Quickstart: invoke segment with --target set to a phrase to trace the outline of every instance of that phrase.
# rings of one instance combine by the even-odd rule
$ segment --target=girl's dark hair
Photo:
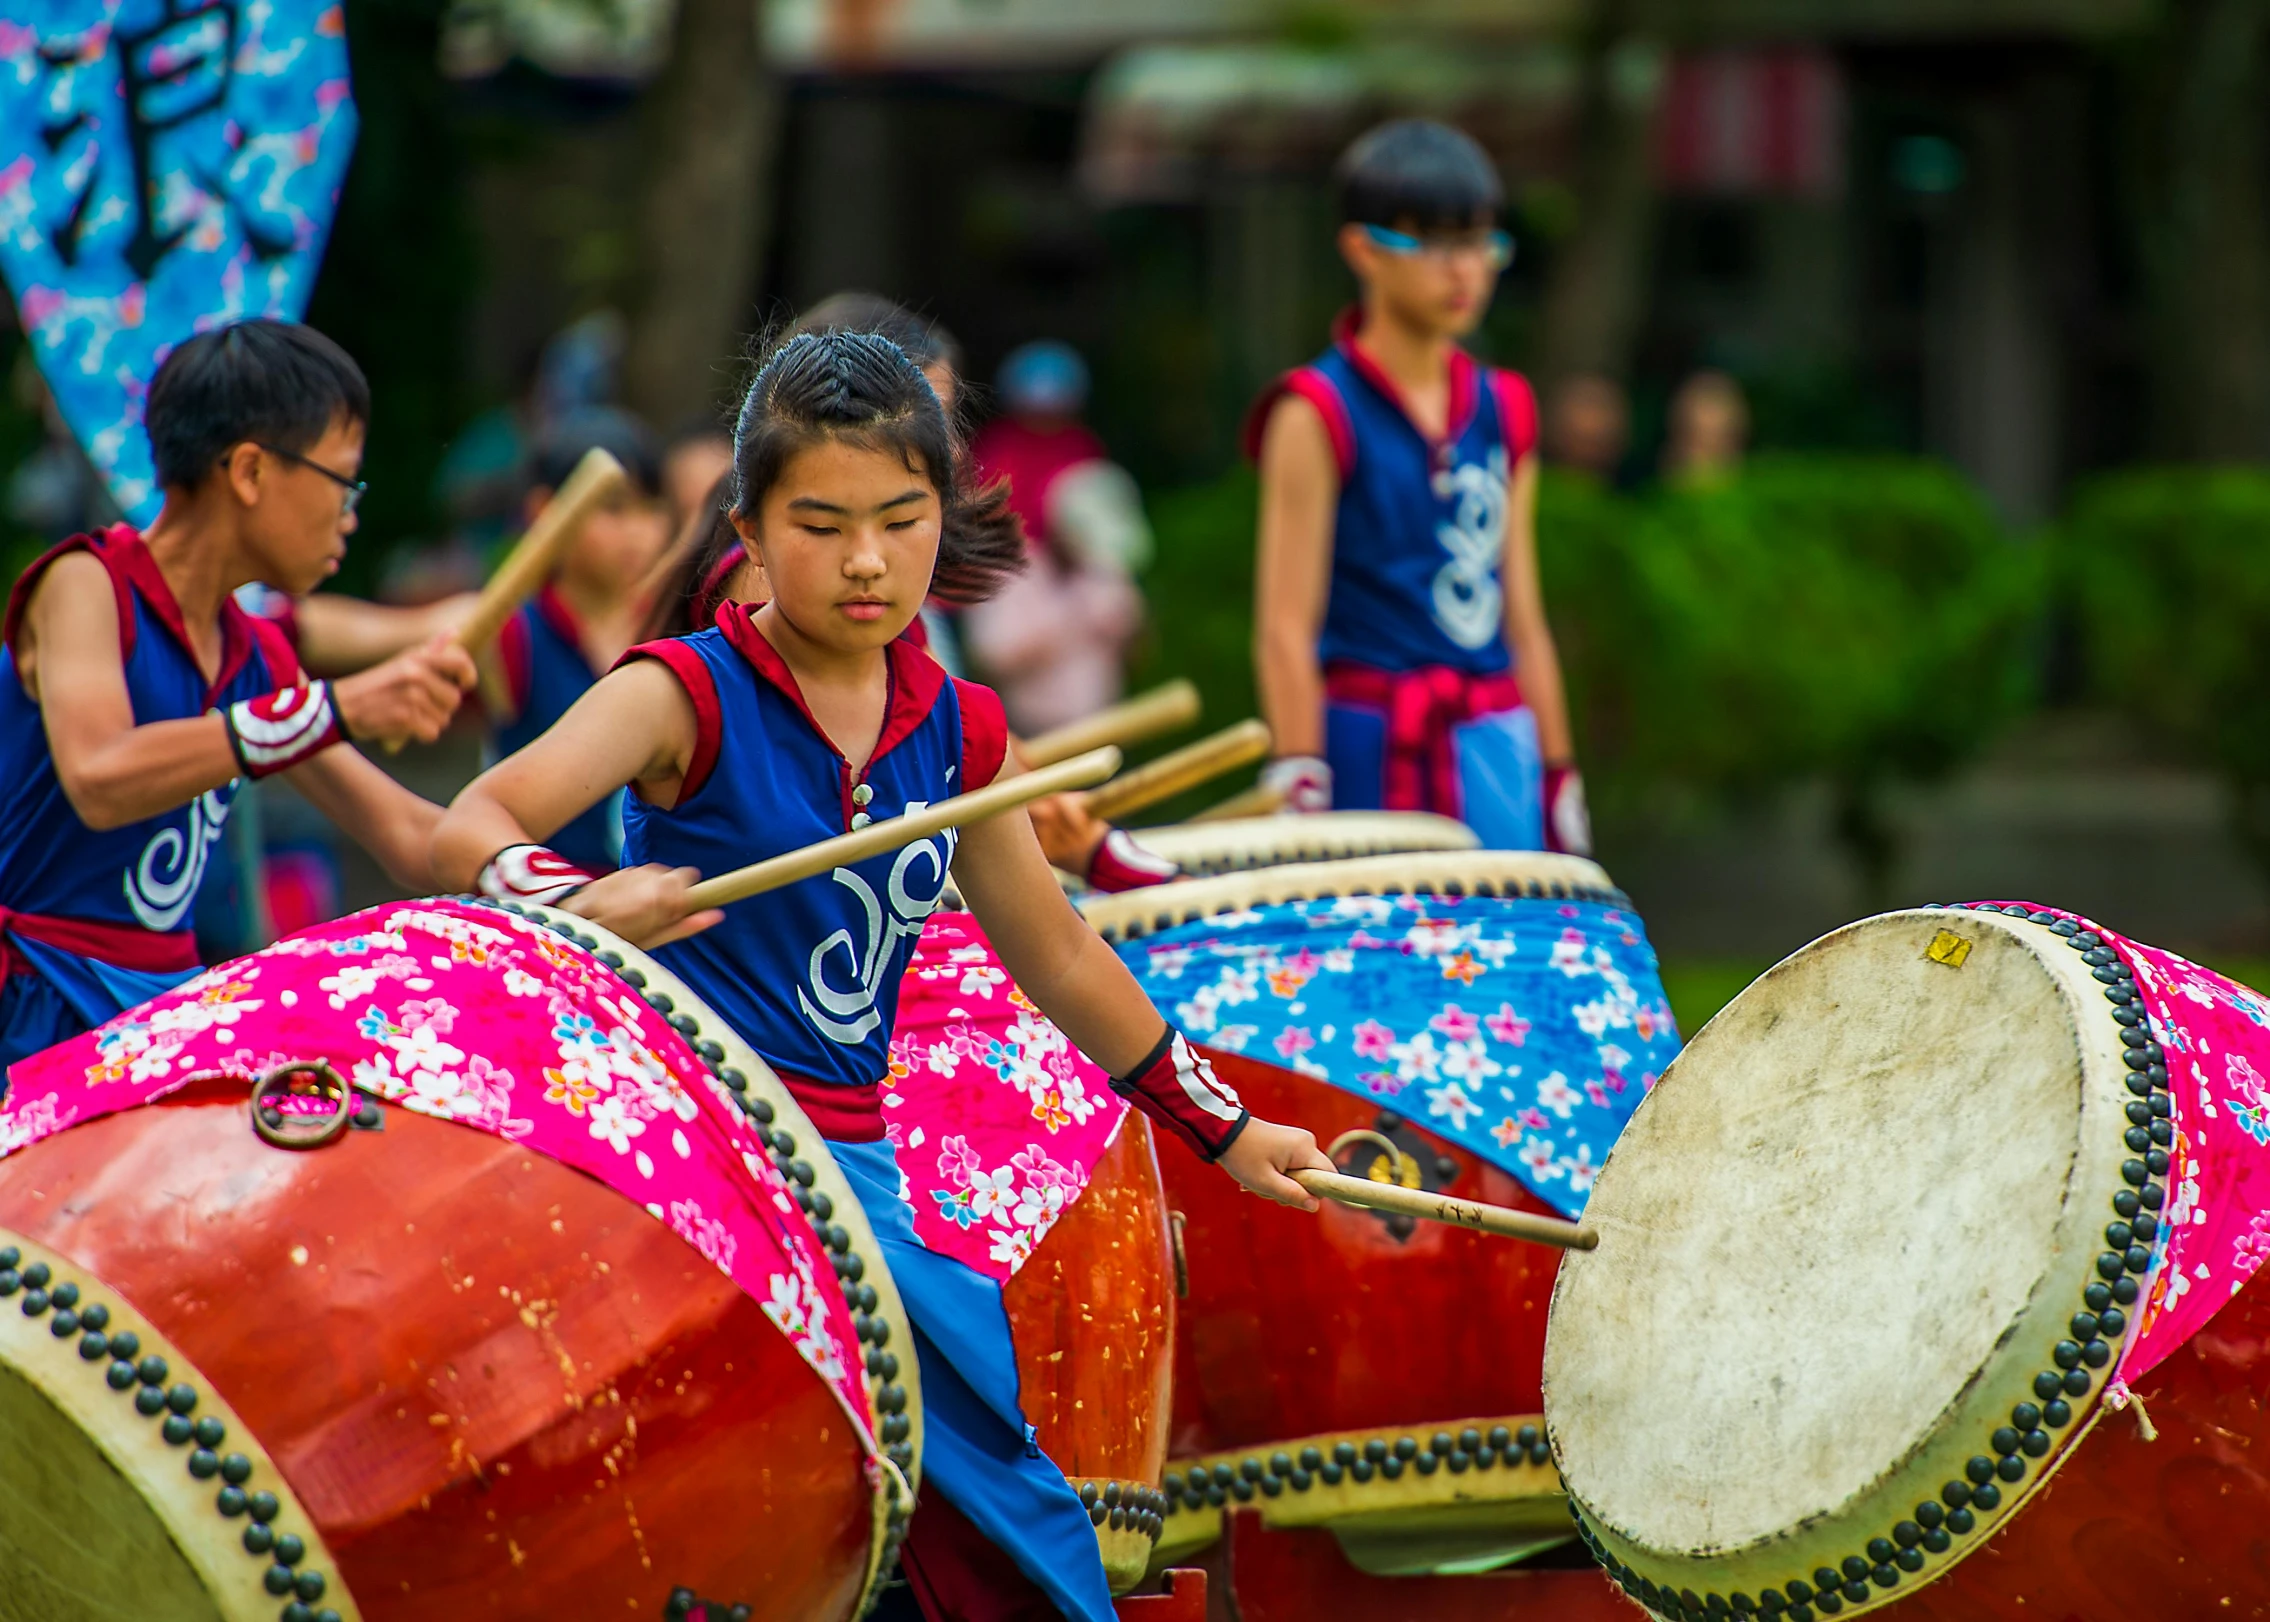
[[[751,518],[794,456],[816,444],[832,441],[893,454],[938,491],[944,519],[930,594],[953,605],[980,602],[1025,565],[1026,542],[1002,484],[972,490],[964,447],[915,361],[893,341],[873,332],[835,329],[794,334],[772,351],[749,386],[735,426],[733,512]]]
[[[1447,125],[1430,120],[1408,119],[1381,124],[1357,139],[1339,159],[1335,172],[1342,222],[1393,228],[1406,221],[1420,230],[1471,227],[1480,218],[1495,218],[1503,204],[1503,183],[1486,153],[1471,137]]]
[[[878,294],[862,291],[842,291],[826,297],[799,315],[788,330],[788,335],[842,331],[872,332],[894,342],[920,369],[942,364],[957,374],[962,370],[962,353],[956,338],[942,325]]]
[[[682,637],[708,628],[714,621],[731,577],[747,554],[730,517],[734,488],[734,474],[720,474],[703,500],[687,532],[678,539],[639,639],[643,641]]]

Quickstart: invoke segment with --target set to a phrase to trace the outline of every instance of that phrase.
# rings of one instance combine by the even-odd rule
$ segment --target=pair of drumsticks
[[[690,908],[718,908],[1058,794],[1087,790],[1087,810],[1102,820],[1116,819],[1266,755],[1272,742],[1265,723],[1249,719],[1116,778],[1123,758],[1117,744],[1171,730],[1196,718],[1199,700],[1195,686],[1182,680],[1027,742],[1021,752],[1034,770],[700,882],[687,894]],[[456,637],[469,653],[477,653],[551,574],[585,518],[626,486],[626,473],[612,454],[596,448],[587,453],[484,587]],[[1302,1170],[1290,1174],[1309,1193],[1341,1203],[1569,1249],[1591,1250],[1598,1243],[1594,1230],[1543,1216],[1333,1172]],[[1245,815],[1276,809],[1257,802]],[[1228,814],[1235,800],[1215,809]]]

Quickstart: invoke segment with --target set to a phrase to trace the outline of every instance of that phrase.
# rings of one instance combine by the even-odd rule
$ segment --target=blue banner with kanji
[[[1621,1128],[1681,1045],[1653,951],[1637,916],[1626,908],[1588,901],[1431,895],[1332,898],[1257,906],[1157,932],[1117,947],[1156,1005],[1195,1041],[1298,1071],[1384,1105],[1508,1172],[1566,1215],[1577,1217]]]
[[[196,332],[254,315],[296,320],[305,310],[355,137],[343,9],[338,0],[35,0],[0,20],[0,264],[40,369],[68,423],[129,519],[147,526],[161,505],[141,418],[147,384],[169,348]]]

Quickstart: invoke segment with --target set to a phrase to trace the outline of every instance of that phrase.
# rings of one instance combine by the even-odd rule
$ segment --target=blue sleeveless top
[[[491,729],[490,762],[520,751],[549,729],[596,683],[599,675],[588,662],[575,614],[549,584],[506,622],[497,643],[505,682],[516,712],[512,720]],[[605,798],[556,832],[546,843],[565,857],[594,874],[610,871],[621,863],[621,795]]]
[[[890,685],[884,730],[861,779],[815,722],[789,669],[740,603],[727,603],[713,628],[682,639],[641,645],[625,656],[662,659],[685,688],[698,715],[699,739],[678,803],[667,811],[625,796],[624,862],[693,867],[713,876],[978,787],[994,779],[1006,753],[1007,730],[999,699],[988,689],[950,678],[931,658],[903,639],[888,646]],[[901,976],[921,928],[945,887],[957,837],[948,832],[730,906],[719,925],[654,953],[783,1073],[827,1084],[864,1087],[885,1077]]]
[[[1460,350],[1452,353],[1447,433],[1432,440],[1412,420],[1395,385],[1354,343],[1352,311],[1336,324],[1333,344],[1316,362],[1287,374],[1259,402],[1248,424],[1248,446],[1255,451],[1268,410],[1283,393],[1299,394],[1317,408],[1332,439],[1339,475],[1329,599],[1318,653],[1323,663],[1348,662],[1395,673],[1438,666],[1473,676],[1501,673],[1512,663],[1503,632],[1502,560],[1509,488],[1514,467],[1536,442],[1534,395],[1519,374],[1482,366]]]
[[[11,656],[0,670],[0,878],[0,909],[166,936],[183,931],[213,848],[221,838],[237,783],[203,794],[189,804],[124,827],[97,831],[82,823],[62,790],[48,746],[40,709],[24,691]],[[177,604],[139,535],[123,524],[99,536],[75,536],[43,556],[19,579],[9,604],[4,633],[11,649],[32,588],[55,558],[84,548],[109,570],[117,602],[125,678],[136,725],[195,717],[214,709],[298,682],[298,664],[282,635],[229,600],[222,606],[223,657],[217,679],[209,684],[197,666]]]

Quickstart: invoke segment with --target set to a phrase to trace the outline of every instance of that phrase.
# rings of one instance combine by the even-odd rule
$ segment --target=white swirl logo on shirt
[[[1437,493],[1455,502],[1449,520],[1436,526],[1437,539],[1449,557],[1433,578],[1432,599],[1434,616],[1442,631],[1461,648],[1477,649],[1489,645],[1498,635],[1504,611],[1500,572],[1508,499],[1508,465],[1503,446],[1493,448],[1485,462],[1465,463],[1436,477]]]
[[[917,937],[942,898],[956,847],[957,831],[948,828],[941,835],[905,846],[890,871],[883,898],[853,869],[838,867],[830,877],[859,900],[865,923],[864,949],[849,926],[833,931],[812,950],[806,985],[798,988],[798,1008],[821,1034],[839,1045],[854,1046],[868,1039],[882,1024],[876,1002],[900,941]],[[848,972],[848,985],[830,974],[839,964]],[[928,801],[908,803],[908,814],[926,808]],[[913,894],[908,886],[918,879],[927,894]]]
[[[151,932],[168,933],[178,928],[193,904],[208,862],[210,847],[222,837],[232,801],[219,791],[209,791],[190,804],[187,829],[170,825],[153,835],[135,864],[122,877],[127,903],[139,923]]]

